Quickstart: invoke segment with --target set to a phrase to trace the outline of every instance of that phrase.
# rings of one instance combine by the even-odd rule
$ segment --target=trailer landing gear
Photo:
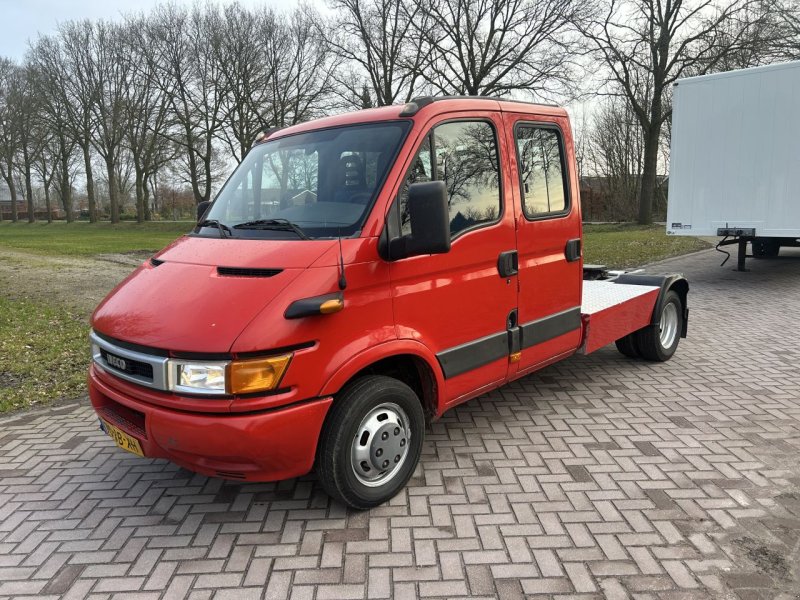
[[[725,236],[715,247],[716,250],[727,255],[726,257],[720,266],[724,266],[730,258],[730,253],[720,249],[723,246],[738,245],[737,262],[737,267],[733,270],[742,272],[746,272],[745,262],[746,258],[754,256],[747,254],[747,245],[752,239],[748,237],[735,237],[732,239],[727,239],[731,236]]]

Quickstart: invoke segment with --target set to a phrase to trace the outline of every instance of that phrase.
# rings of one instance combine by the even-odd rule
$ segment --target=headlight
[[[226,373],[229,363],[225,362],[204,363],[196,362],[182,362],[174,361],[173,366],[175,377],[172,387],[173,391],[204,394],[226,394]]]
[[[174,375],[172,391],[196,394],[245,394],[273,390],[278,386],[291,359],[291,354],[270,357],[220,362],[181,361],[172,360],[172,371]]]

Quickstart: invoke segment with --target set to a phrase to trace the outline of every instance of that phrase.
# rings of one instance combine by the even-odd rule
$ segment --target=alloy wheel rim
[[[672,346],[676,338],[678,330],[678,311],[675,303],[671,302],[663,308],[660,324],[660,342],[662,347],[666,349]]]
[[[351,445],[351,468],[357,480],[364,485],[370,487],[378,487],[392,480],[400,471],[407,459],[411,436],[411,431],[408,416],[400,406],[394,403],[388,402],[379,405],[368,412],[359,425]]]

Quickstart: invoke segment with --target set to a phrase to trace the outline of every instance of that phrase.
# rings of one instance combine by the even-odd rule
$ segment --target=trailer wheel
[[[675,352],[679,344],[683,323],[683,310],[680,296],[673,290],[669,290],[665,298],[658,325],[650,325],[634,333],[635,339],[635,344],[643,358],[647,360],[663,362],[669,360]]]
[[[640,354],[636,346],[635,337],[635,333],[632,333],[616,341],[615,344],[619,352],[625,356],[631,358],[639,358]]]
[[[425,419],[421,401],[411,388],[401,381],[385,376],[368,376],[354,381],[340,393],[333,404],[323,427],[317,451],[317,471],[320,482],[330,496],[356,509],[366,509],[379,505],[393,497],[405,486],[419,461],[424,437]]]
[[[754,238],[751,243],[753,255],[756,258],[773,258],[779,255],[781,245],[779,240],[768,238]]]

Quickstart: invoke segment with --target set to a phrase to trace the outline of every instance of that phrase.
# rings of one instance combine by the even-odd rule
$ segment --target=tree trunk
[[[69,158],[66,152],[61,152],[61,162],[59,184],[59,194],[61,203],[65,211],[66,219],[68,223],[73,222],[74,218],[72,203],[71,188],[69,178]]]
[[[641,174],[638,223],[644,225],[648,225],[652,223],[652,211],[656,185],[659,142],[660,127],[651,125],[650,129],[645,132],[643,168]]]
[[[137,223],[143,223],[145,219],[145,198],[143,186],[143,176],[140,169],[136,168],[135,190],[136,196],[136,205]]]
[[[118,191],[117,180],[113,160],[107,158],[106,162],[108,182],[109,199],[110,205],[110,217],[111,223],[119,223],[119,216]]]
[[[144,217],[145,221],[152,221],[152,213],[150,203],[150,194],[149,183],[147,174],[144,174],[142,180],[143,201],[144,205]]]
[[[96,203],[94,183],[91,162],[91,158],[89,145],[88,142],[82,146],[84,159],[84,164],[86,176],[86,184],[89,215],[89,219],[91,223],[95,223],[98,219]]]
[[[17,195],[16,185],[13,179],[13,175],[6,181],[9,187],[11,199],[12,209],[11,216],[11,220],[15,223],[19,221],[18,205],[17,204],[18,200]]]
[[[52,209],[49,185],[45,183],[44,188],[46,206],[47,214],[47,222],[52,224]]]
[[[17,197],[16,187],[15,185],[12,173],[11,167],[9,164],[9,176],[4,178],[9,189],[10,196],[11,200],[11,222],[18,222]]]
[[[26,151],[24,154],[24,170],[25,190],[27,202],[28,214],[28,222],[32,224],[36,220],[35,216],[34,201],[32,190],[32,179],[30,161]]]

